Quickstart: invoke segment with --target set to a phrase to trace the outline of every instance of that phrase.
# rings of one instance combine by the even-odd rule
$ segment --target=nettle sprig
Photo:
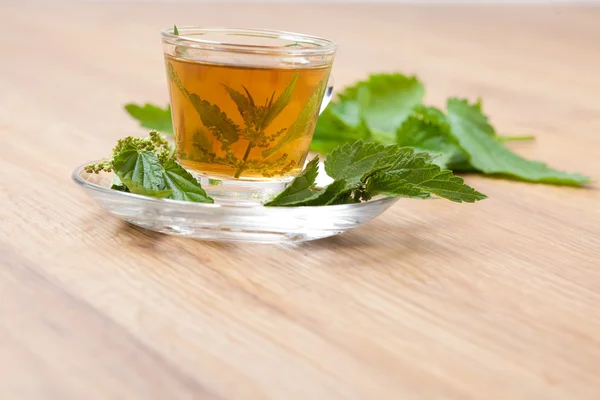
[[[140,138],[131,136],[118,140],[116,146],[112,149],[113,155],[110,159],[86,166],[85,169],[87,173],[98,173],[102,171],[109,172],[113,171],[113,161],[115,157],[123,153],[129,149],[134,148],[141,152],[142,151],[152,152],[157,158],[159,163],[165,164],[169,161],[174,160],[174,149],[169,144],[167,140],[156,131],[150,131],[148,138]]]
[[[387,146],[359,141],[349,144],[345,144],[334,149],[327,157],[324,163],[326,174],[335,180],[323,189],[315,185],[318,172],[318,156],[311,160],[299,176],[295,178],[287,188],[273,199],[264,205],[269,206],[312,206],[350,204],[369,200],[378,195],[385,195],[420,199],[434,197],[442,198],[457,202],[473,202],[485,199],[486,196],[464,183],[463,179],[453,175],[451,171],[442,169],[433,162],[433,157],[424,152],[415,152],[412,148],[395,145]]]
[[[174,151],[165,138],[155,131],[151,131],[148,138],[127,137],[119,140],[113,149],[112,156],[108,159],[98,163],[88,165],[85,169],[87,173],[114,172],[115,176],[111,188],[117,190],[154,197],[168,198],[196,202],[213,203],[213,199],[207,196],[198,181],[175,160]]]

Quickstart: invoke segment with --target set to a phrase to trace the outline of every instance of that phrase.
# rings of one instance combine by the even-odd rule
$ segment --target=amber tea
[[[165,59],[170,90],[177,155],[180,163],[189,170],[198,174],[219,179],[263,180],[282,179],[296,175],[303,167],[316,122],[331,66],[299,68],[260,67],[214,64],[187,60],[165,55]]]

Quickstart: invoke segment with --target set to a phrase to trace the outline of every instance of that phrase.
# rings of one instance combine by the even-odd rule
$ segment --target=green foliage
[[[425,152],[438,155],[433,162],[442,168],[445,168],[466,161],[466,156],[450,134],[449,127],[444,114],[438,109],[433,107],[417,106],[408,117],[396,131],[396,143],[401,146],[413,147],[417,151]]]
[[[151,131],[148,138],[127,137],[118,141],[109,160],[100,163],[87,166],[86,171],[90,173],[98,173],[102,171],[114,171],[115,175],[111,188],[122,191],[153,197],[166,198],[196,202],[213,203],[212,199],[208,197],[195,178],[176,162],[173,156],[173,150],[165,139],[155,131]]]
[[[448,100],[447,108],[448,112],[448,122],[450,126],[450,133],[464,151],[470,164],[478,170],[486,174],[499,174],[526,181],[548,183],[562,185],[577,185],[589,182],[589,178],[579,174],[562,172],[551,168],[540,162],[527,160],[512,152],[495,139],[496,133],[493,127],[489,124],[486,116],[482,113],[479,105],[469,104],[466,100],[452,99]]]
[[[567,173],[553,169],[540,162],[526,160],[505,147],[504,143],[516,140],[533,140],[532,136],[512,136],[498,135],[483,113],[481,100],[471,105],[461,100],[449,99],[447,114],[433,107],[427,107],[422,104],[423,86],[413,77],[408,77],[398,74],[378,74],[345,89],[319,118],[311,146],[311,150],[323,153],[330,151],[337,145],[353,142],[358,139],[384,144],[395,144],[412,147],[417,151],[426,152],[436,156],[434,161],[438,166],[456,171],[476,172],[503,176],[525,181],[565,185],[579,185],[589,182],[589,178],[579,174]],[[395,137],[389,133],[395,132]]]
[[[315,193],[315,181],[318,174],[318,168],[319,158],[316,157],[309,162],[301,173],[294,179],[290,185],[269,202],[266,203],[267,206],[276,205],[299,204],[313,197]]]
[[[532,140],[533,136],[514,136],[498,135],[483,112],[481,100],[471,104],[463,100],[449,99],[446,113],[436,108],[423,105],[424,88],[417,78],[396,74],[375,74],[344,89],[319,117],[311,144],[311,150],[325,155],[340,145],[360,140],[385,145],[396,144],[401,147],[412,147],[418,152],[426,152],[434,156],[433,162],[443,169],[482,173],[526,181],[562,185],[580,185],[589,182],[589,178],[580,174],[558,171],[540,162],[527,160],[506,148],[504,143],[516,140]],[[227,87],[229,94],[246,122],[246,127],[234,128],[217,109],[212,109],[212,129],[226,147],[239,137],[249,139],[249,149],[255,146],[268,147],[276,140],[275,145],[263,151],[263,156],[268,157],[309,130],[310,117],[321,100],[323,84],[315,92],[295,123],[287,130],[267,134],[264,129],[281,112],[293,90],[294,79],[274,101],[275,93],[266,101],[264,106],[258,106],[244,87],[244,93]],[[163,131],[170,131],[170,112],[148,104],[129,111],[143,126]],[[228,162],[240,171],[251,167],[265,170],[265,165],[258,160],[238,160],[230,158]],[[171,67],[170,76],[180,88],[184,89]],[[290,169],[283,159],[269,161]]]
[[[418,198],[425,198],[434,195],[458,202],[464,201],[469,202],[484,199],[484,195],[464,184],[462,179],[432,163],[428,153],[415,153],[413,149],[394,145],[387,146],[358,141],[352,144],[346,144],[332,150],[325,163],[325,170],[335,181],[324,188],[317,188],[316,183],[319,166],[319,158],[315,157],[287,188],[265,205],[270,206],[313,206],[347,204],[368,200],[379,194]],[[87,166],[86,172],[114,171],[115,175],[111,188],[140,195],[193,202],[212,203],[213,199],[208,196],[195,178],[174,159],[171,147],[156,131],[152,131],[148,138],[127,137],[118,141],[109,160]]]
[[[268,157],[272,154],[291,142],[300,138],[309,131],[312,130],[312,125],[314,116],[317,111],[320,104],[324,86],[324,82],[323,81],[313,93],[293,124],[288,129],[278,142],[271,148],[263,152],[263,157]]]
[[[164,108],[147,103],[143,105],[138,105],[133,103],[125,104],[125,109],[130,116],[139,121],[140,126],[151,130],[155,130],[167,134],[172,134],[173,130],[170,106],[168,105]]]
[[[456,202],[474,202],[488,197],[465,184],[462,178],[453,175],[451,171],[442,169],[432,162],[431,156],[426,153],[417,153],[411,148],[394,145],[385,146],[378,144],[358,141],[351,144],[345,144],[335,149],[329,154],[325,163],[325,171],[335,181],[323,189],[315,187],[318,158],[313,159],[299,176],[280,194],[265,205],[270,206],[311,206],[345,204],[366,201],[379,194],[413,198],[427,198],[433,195]]]

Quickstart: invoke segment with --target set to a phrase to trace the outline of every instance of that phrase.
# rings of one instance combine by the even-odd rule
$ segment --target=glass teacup
[[[210,195],[230,199],[261,200],[283,189],[303,168],[319,113],[329,102],[333,88],[329,79],[336,48],[335,43],[321,38],[288,32],[261,30],[185,27],[175,33],[172,28],[161,31],[169,87],[177,158],[184,167],[198,178]]]

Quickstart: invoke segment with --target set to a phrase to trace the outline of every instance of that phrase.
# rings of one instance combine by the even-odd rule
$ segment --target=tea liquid
[[[310,68],[250,67],[203,63],[180,59],[167,55],[165,58],[170,91],[178,161],[188,169],[206,176],[225,179],[238,178],[250,180],[267,180],[295,175],[303,168],[331,67]]]

